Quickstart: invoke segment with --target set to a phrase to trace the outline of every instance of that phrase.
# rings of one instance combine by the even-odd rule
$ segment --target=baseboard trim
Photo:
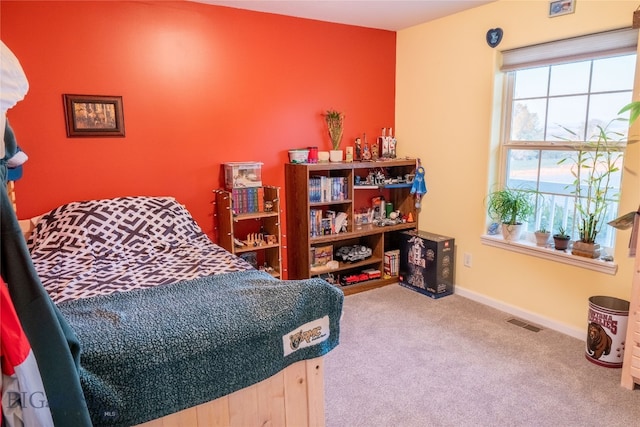
[[[570,336],[582,340],[586,340],[586,329],[582,330],[550,319],[494,299],[457,285],[455,287],[455,294],[499,310],[528,321],[529,322]]]

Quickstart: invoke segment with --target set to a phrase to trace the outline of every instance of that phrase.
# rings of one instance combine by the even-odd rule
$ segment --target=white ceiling
[[[365,27],[396,31],[489,3],[497,0],[321,0],[191,0],[197,2],[209,4],[297,17]]]

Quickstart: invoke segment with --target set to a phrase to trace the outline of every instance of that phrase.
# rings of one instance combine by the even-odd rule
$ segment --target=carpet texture
[[[454,294],[437,300],[432,299],[396,284],[345,297],[339,346],[325,356],[326,418],[328,427],[387,426],[623,426],[640,425],[640,390],[630,391],[620,386],[621,370],[597,366],[585,358],[585,342],[555,331],[545,329],[535,332],[508,322],[513,316]]]

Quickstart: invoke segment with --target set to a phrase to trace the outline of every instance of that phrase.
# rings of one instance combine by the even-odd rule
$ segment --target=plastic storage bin
[[[228,163],[224,163],[225,179],[225,186],[228,191],[234,188],[261,187],[262,185],[261,169],[263,164],[262,162],[230,162]]]

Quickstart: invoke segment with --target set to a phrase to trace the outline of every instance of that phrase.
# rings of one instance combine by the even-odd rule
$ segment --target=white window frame
[[[638,36],[637,30],[627,28],[536,45],[503,52],[501,71],[507,72],[522,69],[619,55],[623,54],[636,53],[636,47]],[[550,248],[536,246],[533,237],[526,240],[512,241],[505,240],[499,235],[486,235],[481,236],[481,242],[487,245],[576,266],[613,275],[618,271],[616,262],[605,261],[577,256]],[[500,185],[505,186],[507,171],[507,159],[508,151],[518,147],[504,143],[506,132],[510,131],[510,126],[507,122],[511,117],[511,111],[513,88],[512,76],[505,75],[503,97],[501,104],[503,108],[503,116],[499,152],[500,157],[499,161]],[[547,142],[522,143],[532,149],[547,150],[555,148],[553,142]]]

